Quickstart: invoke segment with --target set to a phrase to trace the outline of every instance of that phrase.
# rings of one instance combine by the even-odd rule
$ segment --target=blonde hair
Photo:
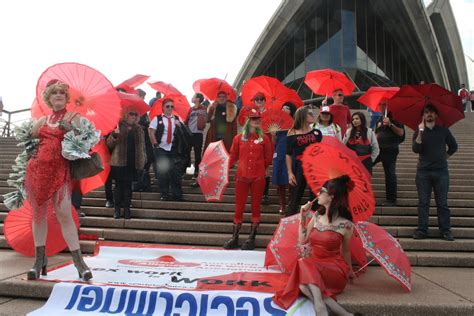
[[[56,82],[47,86],[43,92],[42,97],[44,102],[49,108],[53,108],[52,104],[50,103],[49,99],[53,92],[58,91],[56,90],[61,90],[65,91],[66,97],[66,103],[69,103],[70,97],[69,91],[69,87],[66,83],[59,81]]]

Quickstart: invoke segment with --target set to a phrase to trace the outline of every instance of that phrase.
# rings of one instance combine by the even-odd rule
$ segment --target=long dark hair
[[[293,132],[294,134],[294,130],[301,130],[305,123],[307,114],[311,111],[312,111],[310,107],[308,106],[305,106],[301,107],[295,112],[293,125],[289,131],[288,133]]]
[[[360,134],[365,142],[366,140],[367,142],[367,132],[368,134],[367,121],[365,115],[361,112],[356,112],[352,114],[352,118],[354,118],[354,116],[358,116],[361,122],[360,129]],[[351,125],[352,127],[350,135],[350,139],[354,139],[357,131],[352,122],[352,119],[351,121]]]
[[[333,196],[333,197],[329,211],[328,216],[329,223],[331,223],[335,217],[342,217],[350,221],[354,220],[350,212],[349,205],[349,193],[353,188],[353,183],[350,177],[345,175],[339,177],[331,179],[327,181],[322,186],[328,190],[328,194]],[[318,208],[318,214],[324,215],[326,211],[323,205]]]

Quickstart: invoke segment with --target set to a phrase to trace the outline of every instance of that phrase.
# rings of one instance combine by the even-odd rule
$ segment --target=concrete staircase
[[[430,223],[430,239],[414,241],[411,237],[417,222],[417,193],[415,185],[415,177],[417,157],[411,150],[411,142],[412,132],[408,128],[406,140],[401,146],[397,165],[399,205],[395,207],[382,206],[385,195],[384,175],[381,163],[374,168],[373,186],[377,202],[376,209],[371,221],[382,226],[399,240],[408,255],[413,266],[424,267],[474,267],[474,178],[471,173],[474,166],[472,159],[474,152],[474,114],[467,112],[466,119],[450,128],[459,143],[459,151],[449,160],[450,180],[449,205],[452,213],[452,230],[456,241],[448,242],[440,239],[437,227],[436,209],[432,200]],[[87,216],[81,219],[81,233],[92,234],[109,241],[215,246],[220,247],[231,236],[234,205],[234,182],[231,182],[221,203],[206,203],[198,188],[190,188],[190,178],[183,180],[184,197],[188,202],[159,202],[159,193],[133,193],[132,220],[116,220],[112,218],[113,210],[105,208],[105,195],[102,189],[90,193],[84,198],[82,210]],[[270,188],[271,204],[262,208],[262,221],[257,240],[257,246],[263,249],[271,238],[279,219],[276,192],[275,188]],[[2,138],[0,142],[0,195],[10,191],[6,181],[16,155],[20,152],[14,139]],[[0,295],[16,296],[24,290],[24,286],[19,287],[19,281],[4,283]],[[4,205],[0,202],[0,249],[10,249],[3,235],[3,222],[8,212]],[[90,254],[93,250],[95,241],[81,241],[82,251]],[[43,283],[36,288],[43,294],[26,296],[42,298],[46,297]],[[246,238],[250,225],[245,223],[241,239]],[[244,220],[249,223],[248,211]]]

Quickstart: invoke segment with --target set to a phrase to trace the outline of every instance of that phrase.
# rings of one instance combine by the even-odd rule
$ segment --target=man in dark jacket
[[[174,102],[172,98],[165,98],[162,103],[162,114],[153,118],[150,124],[149,131],[150,140],[153,147],[157,166],[158,176],[158,180],[162,201],[183,201],[181,181],[189,158],[189,137],[190,133],[182,121],[176,116],[172,114],[174,106]]]
[[[386,201],[383,205],[391,206],[395,206],[397,198],[397,185],[396,162],[399,152],[399,145],[405,138],[405,131],[403,125],[397,121],[393,120],[391,112],[387,112],[387,116],[382,116],[375,124],[375,131],[380,150],[380,154],[374,162],[374,165],[381,161],[382,163],[385,175]],[[386,107],[386,103],[381,103],[381,113],[385,113]]]
[[[422,123],[419,124],[419,129],[413,134],[413,151],[419,154],[419,158],[416,177],[416,183],[418,194],[418,228],[414,231],[413,239],[425,239],[428,235],[429,211],[431,193],[434,189],[434,194],[437,208],[438,224],[440,230],[441,238],[448,241],[454,240],[451,230],[450,217],[450,211],[447,204],[449,185],[449,176],[447,159],[457,151],[458,147],[455,139],[449,129],[436,124],[436,120],[438,116],[438,111],[433,105],[429,104],[424,107]]]

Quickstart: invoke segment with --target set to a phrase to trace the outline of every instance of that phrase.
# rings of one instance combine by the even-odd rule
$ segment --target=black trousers
[[[112,167],[111,173],[115,182],[115,186],[113,192],[113,198],[115,207],[129,208],[131,203],[132,193],[132,184],[133,178],[135,171],[130,169],[126,167]]]
[[[81,208],[83,195],[78,191],[72,191],[71,198],[71,202],[74,207],[78,212],[80,209]]]
[[[111,171],[104,186],[105,190],[105,192],[106,200],[110,202],[114,201],[114,197],[112,187],[113,180],[112,171]]]
[[[191,141],[191,146],[194,151],[194,176],[198,177],[197,176],[199,171],[199,165],[201,161],[202,156],[203,140],[203,134],[201,133],[193,133]]]
[[[300,160],[296,160],[294,172],[297,184],[297,185],[293,187],[290,191],[290,199],[289,204],[286,211],[286,216],[290,216],[299,213],[300,209],[301,200],[304,194],[307,184],[306,180],[303,173],[302,163]],[[310,201],[316,197],[310,189]]]
[[[158,174],[158,182],[162,198],[182,199],[182,188],[181,183],[182,177],[182,173],[175,163],[175,157],[176,155],[173,150],[171,151],[167,151],[161,148],[158,148],[154,150]],[[171,193],[169,192],[171,187]]]
[[[379,155],[375,161],[374,160],[374,165],[378,163],[378,162],[382,162],[383,167],[385,176],[386,198],[389,201],[396,202],[397,198],[397,186],[396,163],[399,152],[398,147],[393,149],[381,149]]]

